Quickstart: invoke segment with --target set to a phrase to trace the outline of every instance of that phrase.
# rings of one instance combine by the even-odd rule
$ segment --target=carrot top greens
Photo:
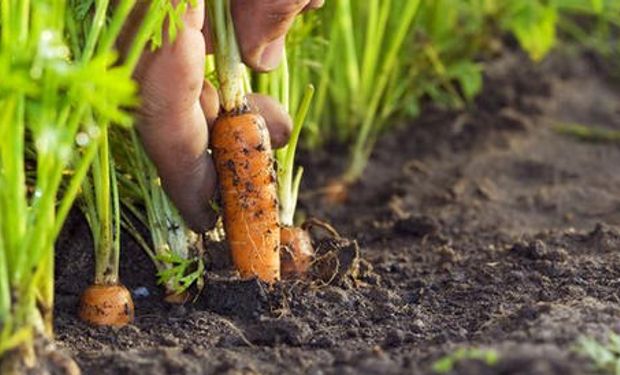
[[[234,24],[232,19],[230,0],[209,0],[207,4],[208,13],[215,52],[215,69],[217,73],[221,104],[223,109],[228,112],[236,110],[242,110],[246,105],[245,101],[244,70],[235,33]]]
[[[136,4],[136,0],[119,0],[113,8],[107,0],[88,1],[34,0],[26,1],[0,0],[0,152],[0,370],[19,373],[22,366],[32,366],[36,360],[33,345],[35,337],[52,337],[54,244],[91,164],[97,157],[108,127],[112,123],[131,125],[132,116],[127,109],[137,104],[137,88],[131,77],[139,55],[150,40],[158,35],[164,21],[171,13],[168,1],[159,0],[151,2],[137,35],[129,46],[127,59],[120,61],[114,47],[122,28]]]

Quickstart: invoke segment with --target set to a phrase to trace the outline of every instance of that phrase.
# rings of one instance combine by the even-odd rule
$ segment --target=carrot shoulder
[[[134,305],[129,291],[122,284],[108,285],[93,284],[86,289],[80,298],[79,310],[78,313],[81,320],[89,324],[96,326],[112,326],[119,327],[124,326],[132,322],[134,317]]]
[[[212,135],[212,148],[222,196],[224,212],[224,225],[234,264],[243,278],[257,277],[265,282],[274,282],[280,278],[280,235],[276,181],[270,138],[264,119],[259,114],[247,113],[238,115],[232,113],[221,115],[216,122]]]

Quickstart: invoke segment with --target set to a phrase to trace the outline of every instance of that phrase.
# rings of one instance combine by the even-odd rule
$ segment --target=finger
[[[243,59],[246,64],[256,71],[268,71],[276,68],[282,57],[283,38],[294,20],[295,16],[310,4],[312,0],[233,0],[232,5],[233,17]]]
[[[279,148],[285,146],[291,134],[293,125],[292,120],[282,105],[274,99],[268,96],[259,94],[250,94],[248,97],[248,101],[252,110],[256,113],[259,113],[265,119],[270,135],[272,146],[274,148]]]
[[[199,1],[197,7],[189,9],[184,16],[185,27],[179,30],[176,40],[172,44],[166,40],[161,48],[153,53],[144,53],[136,72],[136,78],[140,84],[142,105],[138,113],[138,130],[148,155],[156,166],[164,188],[190,227],[198,232],[202,232],[212,225],[215,217],[210,205],[210,200],[216,190],[216,176],[213,163],[207,151],[208,139],[208,131],[206,119],[200,100],[204,85],[205,43],[201,30],[204,17],[204,3]]]
[[[138,128],[145,148],[151,159],[157,168],[163,187],[191,229],[199,233],[204,232],[214,225],[216,214],[211,208],[210,201],[215,194],[217,177],[212,159],[207,150],[206,122],[201,107],[197,102],[192,110],[182,114],[175,114],[157,119],[158,130],[154,131],[148,120],[142,121]]]
[[[309,4],[303,9],[306,10],[313,10],[321,8],[324,4],[324,0],[311,0]]]
[[[216,88],[207,80],[205,80],[200,98],[200,102],[208,124],[210,130],[218,116],[220,107],[218,94]]]

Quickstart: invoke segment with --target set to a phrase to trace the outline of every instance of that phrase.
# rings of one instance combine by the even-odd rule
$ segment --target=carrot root
[[[81,320],[89,324],[96,326],[105,326],[122,327],[132,322],[134,318],[134,304],[130,293],[126,287],[120,284],[112,285],[103,285],[93,284],[84,291],[80,299],[79,310],[78,314]]]
[[[212,146],[223,202],[224,226],[234,265],[243,278],[257,277],[266,282],[276,282],[280,277],[280,237],[276,180],[269,134],[263,118],[258,114],[246,113],[240,115],[224,114],[219,117],[215,124],[212,136]]]
[[[315,218],[309,218],[299,227],[283,226],[280,231],[281,237],[281,271],[283,279],[303,278],[306,276],[315,259],[315,250],[313,246],[310,231],[313,228],[317,228],[326,232],[330,236],[337,239],[341,238],[340,234],[328,223]]]
[[[309,232],[303,228],[285,226],[280,229],[281,243],[281,252],[280,256],[281,262],[281,273],[283,279],[303,278],[307,273],[311,265],[314,255],[314,250]]]

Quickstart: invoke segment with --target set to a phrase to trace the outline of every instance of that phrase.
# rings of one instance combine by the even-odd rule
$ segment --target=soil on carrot
[[[580,336],[605,338],[608,332],[620,332],[620,146],[612,143],[589,143],[557,133],[557,124],[574,123],[620,130],[620,91],[591,57],[581,54],[558,54],[536,67],[524,57],[511,51],[487,67],[484,92],[470,108],[458,112],[429,107],[418,120],[382,138],[360,183],[351,188],[348,202],[341,207],[322,204],[319,191],[342,168],[344,156],[341,150],[302,158],[307,170],[301,212],[330,221],[345,237],[358,242],[341,240],[338,245],[354,258],[358,250],[364,260],[357,265],[358,273],[312,282],[282,283],[273,289],[254,281],[240,281],[212,263],[205,288],[194,305],[165,306],[149,260],[129,238],[125,238],[121,277],[135,297],[136,323],[120,329],[88,327],[76,319],[76,304],[92,273],[92,250],[86,224],[79,215],[73,215],[58,245],[56,324],[58,345],[74,356],[85,374],[206,374],[210,373],[411,374],[433,373],[433,362],[462,348],[492,348],[499,356],[494,364],[472,359],[457,362],[452,374],[593,374],[591,363],[574,349]]]

